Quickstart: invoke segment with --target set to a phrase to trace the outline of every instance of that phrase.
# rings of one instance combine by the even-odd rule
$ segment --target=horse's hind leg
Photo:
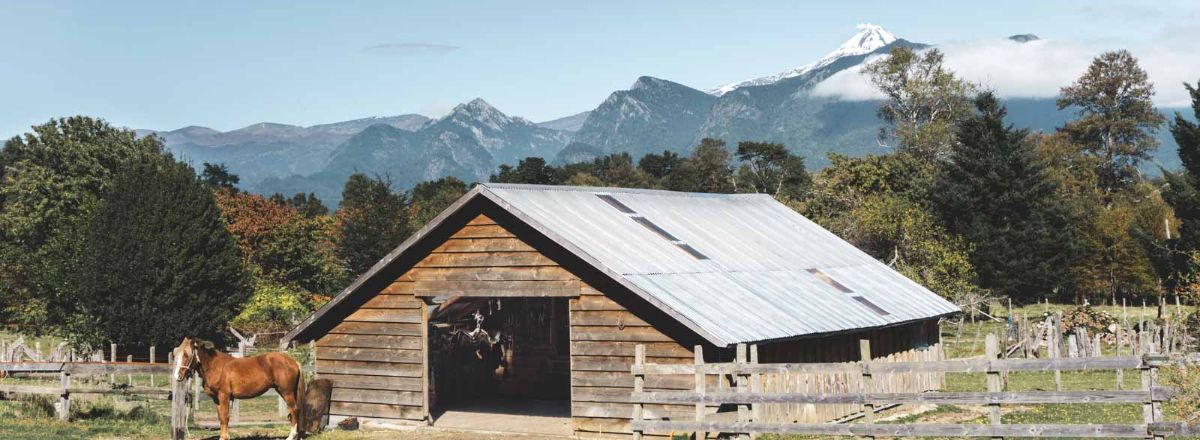
[[[295,440],[299,434],[299,428],[300,406],[296,396],[295,390],[288,390],[283,387],[276,387],[275,390],[284,400],[289,410],[289,418],[292,426],[291,431],[287,439],[290,440]]]
[[[217,408],[218,418],[220,426],[220,440],[228,440],[229,438],[228,426],[229,422],[229,409],[231,397],[228,393],[219,393],[217,398],[218,402]]]

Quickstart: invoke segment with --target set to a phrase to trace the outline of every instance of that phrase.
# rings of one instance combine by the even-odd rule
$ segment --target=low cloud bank
[[[1039,40],[1021,43],[1006,39],[991,40],[946,44],[937,47],[945,54],[945,65],[958,76],[996,91],[1000,96],[1014,98],[1048,98],[1057,96],[1060,88],[1072,83],[1084,72],[1094,57],[1111,48],[1099,48],[1070,42],[1051,40]],[[1161,107],[1181,107],[1190,105],[1190,97],[1182,86],[1184,82],[1193,84],[1200,79],[1200,57],[1192,50],[1186,50],[1170,38],[1157,43],[1128,48],[1147,72],[1156,89],[1155,104]],[[832,96],[851,101],[882,99],[882,95],[873,87],[858,67],[837,73],[816,86],[812,93],[821,96]]]

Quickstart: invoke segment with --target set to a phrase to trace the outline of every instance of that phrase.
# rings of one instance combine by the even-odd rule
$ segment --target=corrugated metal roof
[[[898,273],[803,216],[766,195],[748,194],[723,195],[590,187],[572,187],[483,183],[481,192],[552,239],[574,251],[676,317],[718,345],[767,340],[891,325],[958,312],[958,308],[934,293]],[[854,291],[849,295],[820,280],[807,270],[817,269]],[[670,241],[630,216],[641,216],[679,240]],[[627,215],[598,196],[605,193],[636,212]],[[853,299],[858,294],[888,312],[884,316]],[[700,259],[679,247],[681,241],[708,258]]]

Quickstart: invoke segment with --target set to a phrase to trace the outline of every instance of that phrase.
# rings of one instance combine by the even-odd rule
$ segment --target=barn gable
[[[429,362],[424,346],[428,330],[422,326],[429,310],[425,300],[448,295],[499,297],[563,297],[569,305],[571,415],[575,430],[605,432],[628,431],[628,394],[632,389],[627,377],[636,344],[647,344],[649,359],[660,363],[691,362],[692,351],[654,326],[613,299],[608,297],[486,215],[480,213],[316,340],[317,374],[334,382],[330,415],[415,420],[426,419],[431,403],[426,400]],[[659,389],[671,389],[663,383]]]

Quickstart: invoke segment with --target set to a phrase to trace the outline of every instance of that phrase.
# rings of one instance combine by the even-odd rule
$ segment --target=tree
[[[285,205],[294,209],[306,218],[313,218],[328,215],[329,210],[317,196],[313,193],[296,192],[290,199],[279,193],[272,194],[269,200],[280,205]]]
[[[421,228],[468,191],[468,186],[461,180],[453,176],[449,176],[432,181],[428,181],[417,184],[411,192],[411,203],[409,209],[410,224],[415,228]]]
[[[1177,113],[1170,127],[1171,132],[1178,146],[1178,153],[1184,168],[1178,172],[1163,170],[1164,179],[1167,183],[1163,192],[1164,199],[1174,210],[1180,221],[1179,234],[1167,259],[1170,269],[1171,287],[1184,286],[1194,283],[1197,272],[1194,256],[1200,251],[1200,124],[1188,120],[1182,115]],[[1200,121],[1200,80],[1195,87],[1184,84],[1192,99],[1193,116]]]
[[[805,167],[803,157],[792,154],[782,144],[759,142],[739,142],[736,154],[742,164],[739,169],[737,181],[740,191],[744,192],[765,193],[777,197],[796,199],[803,197],[811,182],[811,178]]]
[[[687,161],[674,172],[667,176],[665,184],[667,189],[678,191],[718,193],[730,193],[734,192],[733,177],[733,169],[730,163],[730,154],[726,147],[725,142],[719,139],[704,138],[693,150]]]
[[[221,188],[237,192],[236,186],[240,181],[240,177],[230,171],[224,163],[216,164],[205,162],[203,164],[203,170],[201,174],[201,180],[213,188]]]
[[[128,158],[143,154],[157,154],[163,151],[161,140],[154,136],[138,138],[133,131],[114,128],[103,120],[78,116],[58,119],[33,127],[31,132],[8,140],[0,151],[0,307],[0,321],[16,325],[18,330],[36,334],[50,329],[44,322],[46,298],[40,293],[62,282],[55,278],[65,273],[50,252],[52,241],[70,238],[68,229],[95,208],[101,197],[113,183],[117,168]]]
[[[341,209],[336,213],[337,223],[338,252],[352,274],[357,275],[363,273],[406,238],[410,232],[406,214],[406,197],[401,193],[393,193],[389,181],[378,177],[373,179],[361,173],[354,173],[348,179],[343,189]]]
[[[626,152],[620,152],[597,158],[593,161],[592,174],[609,186],[628,188],[643,188],[648,186],[646,179],[637,169],[630,154]]]
[[[518,166],[514,168],[506,164],[500,165],[498,173],[490,176],[489,181],[499,183],[518,183],[552,185],[559,184],[564,180],[559,170],[552,166],[548,165],[542,157],[528,157],[519,161]]]
[[[1076,251],[1072,234],[1070,213],[1056,198],[1057,182],[1053,180],[1028,137],[1028,131],[1015,129],[1004,121],[1006,110],[991,92],[981,94],[975,99],[976,113],[962,120],[956,130],[956,140],[938,177],[937,190],[932,193],[941,221],[951,233],[960,235],[974,247],[969,257],[978,275],[980,286],[1014,299],[1037,300],[1054,291],[1068,278],[1065,269],[1073,260]]]
[[[225,327],[250,296],[249,278],[236,242],[226,230],[210,190],[198,180],[192,168],[175,161],[167,154],[145,154],[127,161],[97,209],[72,230],[74,236],[61,263],[69,268],[49,307],[51,319],[79,344],[94,347],[109,341],[127,345],[168,344],[189,336],[222,341]]]
[[[945,157],[953,141],[953,129],[958,120],[970,113],[970,95],[974,89],[973,85],[957,78],[943,66],[943,55],[938,49],[929,49],[918,52],[908,47],[895,46],[888,57],[867,64],[863,70],[872,84],[884,94],[885,98],[877,114],[889,125],[880,131],[880,143],[884,144],[891,139],[896,139],[900,151],[910,153],[927,160],[939,160]]]
[[[649,153],[642,157],[638,162],[638,170],[644,173],[659,184],[668,176],[675,172],[684,164],[685,160],[677,154],[668,150],[664,150],[661,154]]]
[[[1084,247],[1072,266],[1073,278],[1076,283],[1075,299],[1078,303],[1087,298],[1116,301],[1118,297],[1145,297],[1161,294],[1160,281],[1149,251],[1155,246],[1161,246],[1165,236],[1164,225],[1175,223],[1170,209],[1158,195],[1157,189],[1143,181],[1119,193],[1112,194],[1105,203],[1098,199],[1090,207],[1081,237]]]
[[[1072,85],[1062,88],[1057,103],[1059,109],[1077,108],[1079,118],[1068,123],[1062,128],[1077,143],[1085,147],[1087,151],[1103,159],[1099,174],[1102,191],[1106,194],[1129,186],[1137,176],[1137,166],[1141,160],[1147,159],[1158,146],[1153,133],[1166,119],[1155,110],[1151,99],[1155,93],[1146,73],[1127,50],[1103,53],[1094,60],[1085,73]]]

